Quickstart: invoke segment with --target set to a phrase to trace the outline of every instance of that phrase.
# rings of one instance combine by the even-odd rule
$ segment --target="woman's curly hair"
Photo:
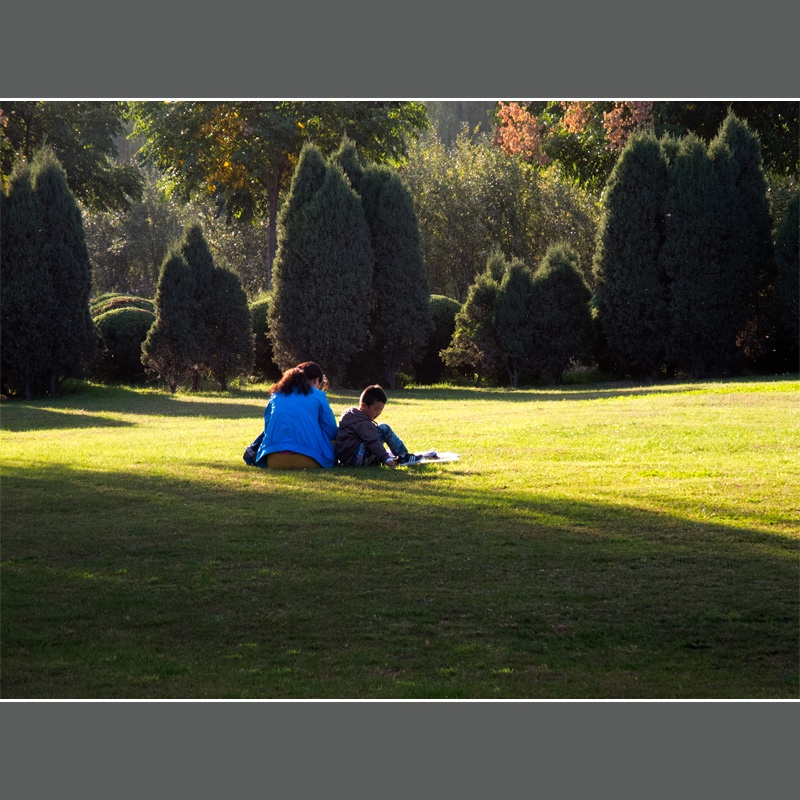
[[[295,367],[285,371],[282,376],[269,390],[270,394],[278,392],[289,394],[296,388],[300,394],[306,395],[312,390],[311,382],[317,378],[321,378],[324,388],[327,384],[327,379],[318,364],[308,361],[300,364]]]

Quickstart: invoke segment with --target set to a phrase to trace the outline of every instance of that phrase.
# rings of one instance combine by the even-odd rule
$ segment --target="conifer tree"
[[[531,368],[541,372],[554,384],[560,384],[565,370],[571,362],[587,360],[591,358],[595,341],[595,330],[590,308],[591,290],[580,272],[578,255],[572,247],[563,243],[551,245],[533,275],[531,294],[531,309],[532,343]]]
[[[319,148],[309,142],[302,147],[299,157],[297,166],[293,175],[288,196],[281,210],[280,219],[280,226],[284,229],[298,219],[298,212],[322,186],[327,170],[325,160]],[[279,240],[278,246],[282,245]]]
[[[773,319],[776,333],[778,362],[782,368],[797,371],[800,367],[800,216],[800,191],[796,191],[788,206],[785,215],[776,231],[775,250],[777,273],[774,286],[773,307]]]
[[[397,372],[420,355],[431,330],[428,284],[421,249],[418,224],[410,195],[395,171],[387,166],[369,165],[361,177],[362,203],[371,234],[374,263],[371,291],[369,344],[374,356],[380,379],[391,389],[395,388]]]
[[[155,301],[156,307],[156,318],[142,346],[142,363],[164,379],[171,393],[175,393],[179,382],[188,374],[197,361],[198,346],[195,333],[193,296],[194,292],[192,274],[179,248],[175,246],[166,257],[160,272]]]
[[[309,237],[304,216],[301,211],[323,184],[327,168],[320,149],[310,143],[305,143],[300,153],[297,166],[293,174],[289,192],[280,212],[278,244],[276,257],[272,267],[272,294],[268,309],[268,330],[274,362],[281,371],[300,363],[294,358],[293,327],[289,309],[296,304],[303,272],[306,267],[302,265],[299,245]]]
[[[2,388],[4,393],[19,394],[28,400],[45,388],[41,383],[49,352],[49,338],[48,327],[53,300],[52,281],[41,251],[41,211],[32,185],[31,170],[27,163],[21,161],[16,164],[8,182],[8,195],[0,191],[0,237],[0,256],[2,260],[2,293],[0,293],[1,359]]]
[[[605,189],[602,214],[597,233],[594,267],[596,282],[596,308],[605,346],[612,361],[626,369],[655,376],[665,360],[668,324],[668,287],[659,262],[659,253],[664,241],[664,203],[667,187],[667,162],[659,143],[652,133],[641,130],[631,136],[611,173]]]
[[[449,347],[441,351],[441,357],[449,368],[459,371],[468,370],[475,375],[477,385],[487,378],[496,378],[502,370],[501,350],[497,331],[495,307],[499,284],[494,275],[500,275],[505,262],[499,250],[494,250],[489,256],[486,269],[478,275],[470,287],[465,301],[455,318],[455,330]]]
[[[533,340],[532,312],[533,286],[531,271],[520,259],[513,259],[507,265],[495,299],[495,317],[501,358],[507,370],[511,386],[516,387],[522,374],[530,368],[534,345]]]
[[[491,250],[487,260],[486,271],[491,278],[499,285],[502,281],[505,275],[508,263],[500,248],[496,246]]]
[[[212,292],[212,280],[215,267],[213,257],[203,233],[201,223],[195,222],[187,225],[178,246],[192,276],[192,297],[190,303],[192,314],[191,320],[195,329],[193,337],[197,347],[189,373],[192,391],[197,391],[202,376],[209,371],[214,339],[214,325],[209,317],[208,305]]]
[[[753,335],[764,341],[766,337],[768,295],[775,278],[775,262],[771,230],[772,224],[767,195],[767,186],[762,166],[760,141],[744,121],[729,113],[709,148],[709,154],[718,172],[723,188],[728,194],[727,209],[716,223],[719,228],[722,277],[719,289],[725,293],[724,318],[718,321],[720,336],[714,361],[717,371],[729,371],[737,368],[742,359],[741,349],[737,349],[737,341],[746,327],[750,327]]]
[[[725,336],[729,336],[726,261],[722,247],[723,217],[730,209],[730,189],[722,179],[720,166],[713,163],[702,140],[692,133],[681,140],[669,171],[669,185],[665,208],[665,242],[661,252],[661,268],[670,284],[668,359],[675,367],[690,372],[695,378],[718,366],[720,349]]]
[[[246,295],[238,275],[227,269],[215,267],[212,273],[209,297],[203,311],[210,337],[203,347],[207,349],[207,362],[212,375],[219,383],[222,391],[226,391],[230,378],[246,376],[252,367],[254,350],[251,317]]]
[[[328,163],[338,164],[348,179],[352,187],[358,194],[362,194],[361,183],[362,175],[367,165],[358,150],[354,142],[347,137],[343,137],[340,147],[331,156]]]
[[[100,340],[88,310],[91,291],[91,265],[85,239],[80,209],[74,196],[68,187],[64,170],[52,151],[44,148],[35,155],[31,167],[33,186],[41,212],[41,256],[47,265],[52,283],[52,302],[48,327],[49,351],[44,367],[47,374],[47,387],[51,395],[55,395],[58,386],[65,377],[80,377],[99,352]]]
[[[321,364],[333,382],[343,375],[350,360],[366,339],[368,333],[370,292],[374,259],[369,230],[360,200],[339,166],[332,164],[327,167],[322,185],[301,204],[291,194],[288,200],[284,232],[273,274],[273,297],[270,309],[270,327],[278,363],[284,369],[306,360],[314,360]],[[302,180],[304,171],[297,167]],[[310,147],[304,153],[314,152]]]

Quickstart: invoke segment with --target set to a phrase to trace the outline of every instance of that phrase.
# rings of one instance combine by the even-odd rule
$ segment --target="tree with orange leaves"
[[[649,101],[598,102],[592,101],[562,101],[546,103],[498,103],[495,142],[507,153],[541,166],[556,162],[564,173],[590,189],[597,190],[602,188],[619,154],[633,131],[653,126],[653,103]]]

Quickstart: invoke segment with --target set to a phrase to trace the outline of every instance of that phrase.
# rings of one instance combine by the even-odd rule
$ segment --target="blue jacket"
[[[287,450],[309,456],[325,467],[333,467],[335,462],[335,452],[332,443],[337,434],[337,423],[324,391],[312,388],[308,395],[303,395],[295,389],[289,394],[277,392],[271,395],[264,414],[265,432],[256,457],[257,464],[269,453]]]

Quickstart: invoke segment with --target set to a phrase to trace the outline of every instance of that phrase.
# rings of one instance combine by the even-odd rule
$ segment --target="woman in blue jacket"
[[[246,450],[244,456],[246,463],[264,467],[333,467],[335,462],[334,442],[337,434],[337,422],[323,389],[326,383],[322,370],[315,362],[306,362],[286,371],[278,382],[270,388],[270,397],[264,413],[264,431]]]

